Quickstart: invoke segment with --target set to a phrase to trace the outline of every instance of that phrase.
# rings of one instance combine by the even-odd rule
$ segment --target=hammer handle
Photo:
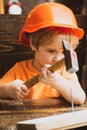
[[[58,70],[58,68],[62,67],[65,63],[64,57],[63,59],[55,63],[55,64],[48,68],[51,72],[56,72],[54,71]],[[34,85],[39,82],[39,75],[37,75],[35,76],[29,80],[24,83],[28,88],[30,88]]]

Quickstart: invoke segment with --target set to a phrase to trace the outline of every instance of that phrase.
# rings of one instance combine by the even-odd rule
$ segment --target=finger
[[[47,69],[47,71],[46,72],[48,77],[52,78],[58,75],[58,72],[56,72],[52,73],[51,71]]]
[[[45,68],[48,68],[52,66],[49,64],[45,64]]]
[[[49,70],[48,69],[46,70],[47,76],[50,76],[54,74]]]
[[[12,96],[12,99],[16,99],[20,100],[24,98],[20,95],[15,95],[17,96]]]
[[[29,93],[27,92],[22,91],[21,93],[21,97],[22,95],[23,97],[27,95]]]
[[[13,98],[16,99],[23,99],[24,97],[23,93],[21,92],[23,91],[18,91],[14,93],[13,94]]]
[[[22,91],[27,92],[28,90],[28,89],[25,85],[21,85],[21,87]]]
[[[16,98],[19,100],[23,99],[25,97],[21,94],[17,94],[19,95],[16,95]]]
[[[43,68],[40,74],[41,79],[42,78],[46,78],[46,68]]]

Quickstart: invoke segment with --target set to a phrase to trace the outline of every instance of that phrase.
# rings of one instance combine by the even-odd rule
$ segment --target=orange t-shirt
[[[0,84],[4,84],[12,81],[16,79],[19,79],[24,81],[25,82],[38,74],[39,74],[39,71],[38,71],[34,68],[32,64],[32,60],[24,60],[26,61],[22,61],[17,63],[3,76],[0,80]],[[38,82],[38,83],[34,85],[34,86],[30,88],[30,90],[28,94],[25,98],[29,99],[44,98],[59,97],[60,95],[61,94],[57,91],[59,90],[57,90],[51,86],[40,82]],[[73,76],[68,75],[70,74],[69,73],[65,73],[65,70],[63,66],[60,70],[57,71],[67,79],[70,80],[77,80],[77,77],[75,73]]]

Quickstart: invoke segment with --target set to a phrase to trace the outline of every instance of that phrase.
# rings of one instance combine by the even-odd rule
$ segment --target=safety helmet
[[[45,2],[45,3],[38,5],[31,11],[30,12],[27,17],[25,21],[25,23],[20,33],[19,38],[20,43],[25,45],[28,46],[29,46],[29,38],[27,38],[25,34],[27,33],[25,32],[30,33],[32,33],[43,28],[50,27],[58,27],[67,28],[73,30],[73,32],[80,40],[83,37],[84,33],[83,29],[79,28],[77,24],[77,22],[75,16],[72,11],[72,10],[65,6],[65,5],[55,2]]]

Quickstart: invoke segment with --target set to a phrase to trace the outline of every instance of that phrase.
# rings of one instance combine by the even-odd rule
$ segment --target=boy
[[[73,51],[77,47],[79,40],[83,37],[84,31],[77,26],[77,23],[75,17],[73,13],[70,9],[63,5],[58,3],[52,2],[46,2],[48,3],[41,4],[34,8],[29,14],[21,31],[19,37],[20,43],[29,47],[34,51],[34,59],[30,60],[20,61],[22,62],[17,63],[4,75],[0,81],[0,97],[3,98],[9,97],[13,99],[24,99],[22,98],[28,99],[45,98],[58,97],[62,96],[64,98],[69,102],[71,101],[70,90],[72,89],[73,98],[73,102],[76,104],[80,104],[84,103],[86,97],[85,93],[81,87],[81,86],[78,80],[76,73],[68,73],[65,66],[63,66],[57,71],[53,73],[47,69],[47,67],[52,65],[60,60],[64,57],[62,41],[63,39],[68,41]],[[37,75],[38,73],[40,75],[39,80],[40,82],[31,87],[28,91],[28,89],[24,83],[26,81]]]

